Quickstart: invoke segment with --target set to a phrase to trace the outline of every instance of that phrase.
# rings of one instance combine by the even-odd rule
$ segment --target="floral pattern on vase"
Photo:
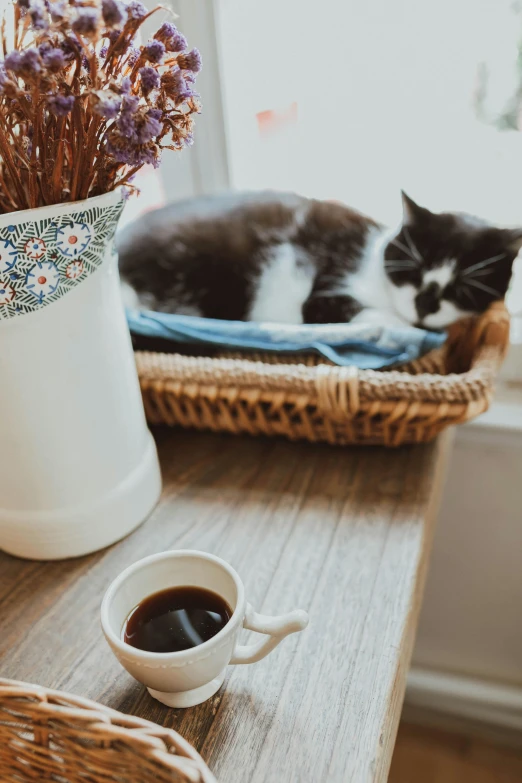
[[[38,299],[40,304],[45,297],[51,295],[57,290],[60,280],[60,274],[56,265],[50,261],[39,262],[27,273],[26,280],[26,289]]]
[[[84,270],[84,266],[82,261],[78,259],[69,263],[65,271],[66,277],[70,279],[75,279],[79,278],[82,274]]]
[[[13,269],[17,261],[18,253],[13,242],[8,239],[4,239],[0,241],[0,272],[2,273]]]
[[[48,214],[47,209],[13,213],[12,222],[0,230],[0,320],[34,312],[56,301],[80,284],[102,264],[107,257],[107,248],[112,245],[124,202],[121,200],[110,206],[83,208],[81,204],[71,204],[71,211],[56,217],[39,217],[39,213]]]
[[[42,259],[46,252],[46,245],[44,241],[39,238],[35,237],[28,240],[24,248],[25,253],[28,258],[36,260]]]
[[[59,251],[68,258],[76,258],[87,249],[92,237],[92,230],[90,226],[84,223],[77,223],[72,221],[57,229],[56,236],[56,245]]]
[[[10,303],[14,300],[15,296],[15,291],[13,287],[8,283],[0,281],[0,307],[6,305]]]

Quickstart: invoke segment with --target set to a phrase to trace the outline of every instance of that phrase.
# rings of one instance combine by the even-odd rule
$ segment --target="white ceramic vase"
[[[21,557],[36,559],[59,559],[82,555],[110,545],[137,527],[155,506],[162,486],[155,445],[146,424],[131,343],[121,299],[114,236],[124,203],[118,191],[83,201],[0,215],[0,408],[2,412],[0,478],[0,549]]]

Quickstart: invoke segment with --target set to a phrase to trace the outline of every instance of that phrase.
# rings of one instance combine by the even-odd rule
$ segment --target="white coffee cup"
[[[147,686],[150,694],[165,705],[172,707],[189,707],[201,703],[215,694],[224,681],[227,664],[256,663],[273,650],[285,636],[304,629],[308,623],[308,614],[300,609],[284,615],[271,617],[256,613],[246,601],[243,583],[234,569],[220,558],[207,553],[189,550],[173,550],[146,557],[127,568],[112,582],[104,597],[101,608],[102,629],[111,648],[123,667],[137,680]],[[128,644],[123,640],[125,623],[131,611],[142,601],[153,593],[175,586],[195,586],[208,589],[220,595],[234,611],[230,620],[214,637],[195,647],[178,652],[158,653],[143,651]],[[242,628],[266,634],[268,638],[247,646],[237,643]]]

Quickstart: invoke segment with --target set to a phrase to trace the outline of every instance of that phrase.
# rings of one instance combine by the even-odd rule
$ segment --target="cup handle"
[[[296,610],[287,614],[278,616],[268,616],[256,613],[248,603],[242,626],[249,630],[268,635],[267,639],[248,645],[236,645],[230,664],[238,664],[255,663],[263,658],[271,652],[287,635],[301,631],[308,625],[308,614],[302,610]]]

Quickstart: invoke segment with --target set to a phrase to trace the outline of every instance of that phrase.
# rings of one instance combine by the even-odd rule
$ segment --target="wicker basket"
[[[175,732],[138,718],[124,715],[91,701],[41,687],[13,681],[0,679],[0,783],[20,783],[49,780],[64,783],[175,783],[216,783],[214,778],[194,749]]]
[[[454,326],[445,345],[399,370],[379,372],[337,367],[313,356],[308,359],[254,355],[250,357],[221,354],[215,358],[137,351],[136,358],[147,418],[151,424],[164,424],[226,432],[285,436],[293,440],[325,441],[332,444],[383,444],[389,446],[429,441],[448,426],[469,420],[488,409],[492,396],[494,380],[506,351],[509,338],[509,318],[503,303],[495,303],[481,318],[462,321]]]

